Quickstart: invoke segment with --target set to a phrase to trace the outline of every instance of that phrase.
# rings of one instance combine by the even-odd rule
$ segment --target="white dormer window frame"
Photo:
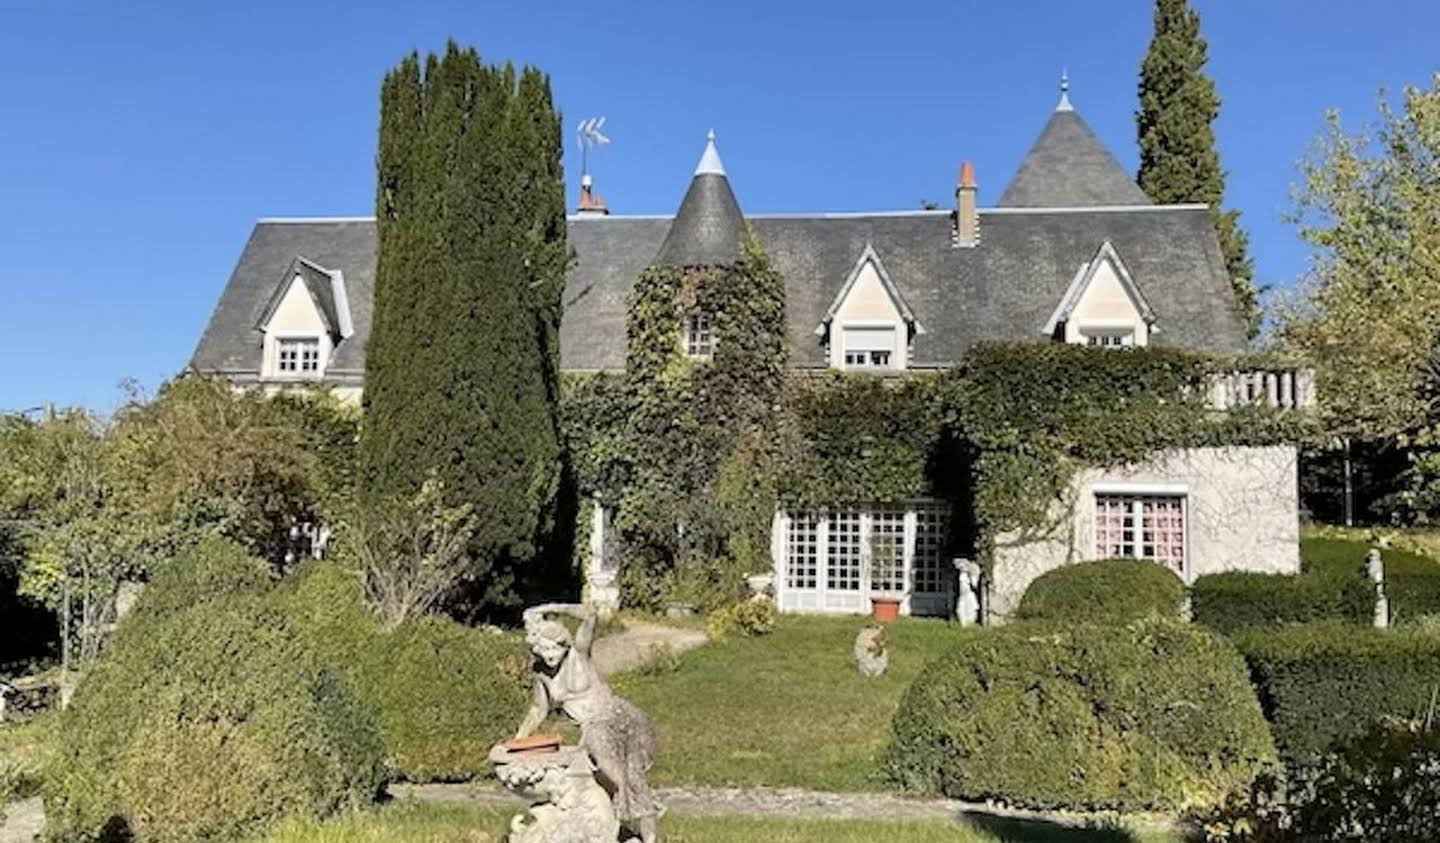
[[[825,349],[830,368],[878,372],[902,371],[908,368],[911,344],[916,336],[925,332],[900,294],[873,245],[867,243],[815,332]],[[874,298],[857,313],[849,299],[868,269],[872,270],[888,303],[877,307]]]
[[[693,360],[707,360],[713,357],[715,349],[715,339],[714,320],[712,315],[699,310],[694,310],[686,318],[683,334],[684,353],[686,357]]]
[[[1158,329],[1154,312],[1112,243],[1106,239],[1090,261],[1080,264],[1069,286],[1040,332],[1059,341],[1105,348],[1126,348],[1148,345],[1151,337]],[[1134,317],[1124,319],[1080,317],[1076,314],[1100,269],[1109,265],[1133,308]]]

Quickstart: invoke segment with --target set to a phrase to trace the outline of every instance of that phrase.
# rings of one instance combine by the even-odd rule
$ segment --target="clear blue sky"
[[[571,141],[566,167],[573,207],[578,173],[570,130],[580,117],[605,113],[613,142],[593,163],[597,186],[618,213],[672,212],[712,126],[743,209],[754,212],[915,208],[922,198],[949,203],[958,162],[974,160],[983,206],[993,203],[1055,104],[1057,76],[1069,67],[1074,105],[1129,169],[1136,164],[1133,119],[1138,64],[1151,32],[1150,0],[1091,2],[752,2],[748,0],[507,3],[99,2],[0,1],[0,410],[51,401],[110,409],[122,377],[152,386],[184,365],[256,217],[298,215],[370,214],[378,84],[385,70],[411,49],[440,49],[448,36],[476,46],[487,59],[534,63],[550,72]],[[1242,209],[1261,282],[1286,285],[1305,267],[1305,252],[1281,217],[1299,158],[1331,106],[1354,121],[1371,117],[1376,89],[1423,82],[1439,64],[1440,3],[1427,0],[1385,2],[1196,0],[1224,107],[1217,128],[1230,205]]]

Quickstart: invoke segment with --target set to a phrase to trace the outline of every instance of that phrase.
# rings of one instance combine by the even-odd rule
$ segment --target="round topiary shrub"
[[[1259,705],[1248,682],[1245,663],[1231,645],[1207,631],[1174,621],[1147,620],[1122,627],[1079,626],[1066,630],[1020,624],[973,635],[926,668],[908,690],[895,716],[889,767],[893,778],[905,789],[971,800],[993,800],[1024,807],[1099,810],[1167,810],[1215,805],[1244,788],[1276,757]]]
[[[1018,617],[1023,620],[1121,624],[1148,617],[1179,618],[1185,594],[1183,582],[1174,573],[1156,563],[1129,559],[1113,559],[1077,563],[1049,571],[1032,582],[1024,593],[1018,611]]]
[[[227,539],[212,537],[183,552],[168,564],[159,567],[142,593],[133,613],[136,618],[164,617],[204,602],[219,601],[235,595],[262,593],[274,583],[269,565],[251,554],[242,546]],[[140,626],[142,621],[126,625]]]
[[[148,618],[143,626],[124,630],[84,679],[71,706],[63,716],[45,796],[49,834],[59,841],[129,840],[162,842],[231,840],[255,832],[285,816],[320,816],[373,801],[383,780],[383,745],[373,715],[355,696],[348,685],[312,651],[283,614],[260,596],[239,595]]]
[[[392,777],[421,782],[466,780],[491,773],[488,753],[494,744],[512,735],[530,700],[528,651],[519,635],[468,627],[443,618],[424,618],[406,623],[392,631],[383,631],[365,604],[356,578],[334,564],[312,563],[295,574],[276,596],[315,650],[347,677],[358,693],[378,714],[386,747],[386,762]]]

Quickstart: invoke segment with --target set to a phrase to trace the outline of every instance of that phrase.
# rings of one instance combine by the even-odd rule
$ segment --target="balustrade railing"
[[[1228,410],[1247,405],[1259,405],[1287,409],[1309,409],[1316,403],[1313,370],[1296,367],[1275,367],[1222,373],[1212,378],[1209,391],[1209,406],[1216,410]]]

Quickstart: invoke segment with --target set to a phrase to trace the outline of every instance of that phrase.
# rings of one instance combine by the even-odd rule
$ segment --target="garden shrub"
[[[61,722],[53,763],[44,788],[49,836],[57,841],[127,840],[165,842],[228,840],[258,831],[285,816],[323,816],[373,801],[383,780],[383,744],[372,713],[305,643],[284,615],[259,596],[238,595],[153,617],[116,640],[85,677]]]
[[[1246,658],[1281,755],[1291,764],[1312,761],[1338,744],[1355,738],[1379,717],[1424,718],[1440,688],[1440,635],[1422,629],[1379,630],[1331,622],[1250,631],[1237,640]]]
[[[1292,575],[1234,571],[1202,576],[1196,579],[1191,590],[1193,620],[1225,634],[1233,634],[1249,628],[1332,620],[1356,624],[1369,624],[1373,621],[1374,586],[1358,574],[1358,567],[1352,576],[1306,573]]]
[[[331,563],[311,563],[300,570],[277,596],[314,648],[350,680],[360,697],[376,709],[385,741],[386,763],[393,777],[417,782],[463,780],[490,774],[488,752],[494,744],[512,735],[528,704],[530,658],[520,638],[513,634],[467,627],[449,620],[430,617],[405,622],[392,631],[383,631],[364,603],[357,578]]]
[[[1047,572],[1031,583],[1025,592],[1018,609],[1019,618],[1026,620],[1123,624],[1146,617],[1178,618],[1184,598],[1184,586],[1180,578],[1167,569],[1152,562],[1122,559],[1075,563]]]
[[[722,640],[731,632],[737,632],[749,638],[772,633],[776,620],[776,608],[770,600],[745,600],[714,611],[708,616],[706,626],[707,634],[713,639]]]
[[[1106,810],[1170,809],[1213,804],[1246,787],[1275,756],[1260,708],[1246,679],[1245,664],[1231,644],[1204,630],[1175,621],[1146,620],[1123,627],[1078,626],[1066,631],[1020,623],[967,638],[952,651],[928,666],[907,692],[895,716],[889,760],[890,775],[905,789],[972,800],[994,800],[1025,807]]]
[[[184,551],[167,565],[160,566],[141,595],[134,610],[135,617],[149,619],[168,616],[202,603],[221,601],[236,595],[261,593],[273,583],[268,563],[253,555],[236,542],[213,536]]]

